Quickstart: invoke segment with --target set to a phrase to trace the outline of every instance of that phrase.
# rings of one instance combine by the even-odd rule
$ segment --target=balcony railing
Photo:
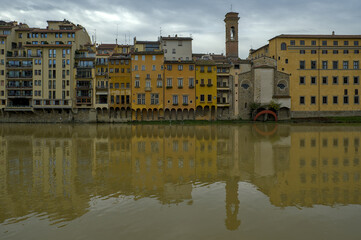
[[[27,75],[23,74],[20,75],[20,74],[11,75],[7,74],[7,78],[12,79],[28,79],[33,77],[32,74]]]
[[[149,92],[153,89],[150,87],[145,87],[145,91],[148,92]]]
[[[90,74],[78,74],[77,73],[76,78],[81,79],[87,79],[92,78],[92,75]]]
[[[27,64],[25,65],[21,64],[17,65],[13,64],[6,64],[6,67],[11,68],[31,68],[34,66],[31,64]]]
[[[82,53],[80,54],[76,54],[75,57],[77,59],[91,58],[95,58],[96,54],[95,56],[95,53]]]

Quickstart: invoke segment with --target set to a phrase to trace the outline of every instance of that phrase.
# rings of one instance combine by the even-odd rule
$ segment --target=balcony
[[[145,91],[148,92],[149,92],[153,89],[150,87],[145,87]]]
[[[92,74],[77,74],[76,77],[78,79],[92,79]]]
[[[228,83],[217,83],[217,90],[226,90],[226,91],[230,90],[230,85],[229,87]]]
[[[96,57],[95,53],[77,53],[79,54],[75,54],[75,58],[78,59],[94,59]]]
[[[30,69],[34,66],[31,64],[22,64],[18,63],[20,64],[6,64],[6,67],[10,69]]]
[[[17,52],[13,53],[11,52],[7,52],[6,56],[7,56],[8,59],[14,59],[27,58],[31,58],[31,55],[23,54],[18,54]]]
[[[10,83],[6,85],[6,88],[10,90],[13,89],[17,90],[22,89],[32,89],[32,87],[33,87],[31,82],[28,84],[23,83],[17,84],[14,83],[10,84]]]
[[[81,84],[77,84],[76,87],[77,89],[81,89],[86,90],[92,89],[92,85],[91,84],[87,85]]]
[[[214,85],[212,84],[207,84],[207,87],[212,87]]]
[[[5,76],[9,79],[31,79],[33,77],[32,74],[32,73],[30,74],[8,74]]]
[[[57,99],[53,99],[51,100],[33,100],[34,104],[33,103],[34,108],[62,108],[71,108],[71,104],[69,105],[70,100]]]
[[[17,90],[15,91],[12,90],[8,91],[8,98],[32,98],[32,91],[21,91]]]
[[[200,83],[200,87],[204,87],[206,85],[204,83]]]
[[[92,104],[92,100],[91,97],[77,96],[76,103],[78,105],[90,105]]]

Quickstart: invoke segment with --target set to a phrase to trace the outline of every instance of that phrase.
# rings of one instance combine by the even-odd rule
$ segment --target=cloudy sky
[[[334,31],[338,34],[361,34],[361,1],[357,0],[270,0],[138,0],[6,0],[0,0],[1,7],[0,19],[8,21],[13,20],[20,22],[25,22],[32,27],[46,27],[46,20],[59,20],[66,19],[85,26],[91,36],[96,34],[97,43],[114,43],[118,31],[118,43],[133,43],[133,37],[136,36],[138,40],[156,40],[162,31],[162,36],[173,35],[188,36],[193,35],[193,53],[224,53],[224,15],[232,9],[240,13],[239,35],[240,57],[246,58],[250,48],[257,48],[266,44],[268,39],[280,34],[329,34]]]

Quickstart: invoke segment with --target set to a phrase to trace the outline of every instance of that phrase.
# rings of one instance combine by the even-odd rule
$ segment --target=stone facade
[[[251,70],[238,75],[238,80],[239,84],[238,88],[239,94],[238,94],[239,118],[246,119],[250,119],[252,116],[252,111],[255,110],[256,113],[262,110],[266,110],[271,101],[280,104],[280,108],[277,113],[279,119],[289,119],[290,117],[289,111],[290,107],[289,86],[289,75],[276,70],[276,61],[273,59],[264,57],[250,62]],[[254,103],[259,104],[259,109],[253,109],[254,107]]]

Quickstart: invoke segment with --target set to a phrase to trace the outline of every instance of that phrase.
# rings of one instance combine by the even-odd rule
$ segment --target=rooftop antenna
[[[127,43],[127,38],[125,33],[125,46]]]
[[[130,31],[128,31],[128,41],[129,39],[128,45],[131,45],[130,36]]]
[[[162,28],[160,26],[160,38],[162,35]]]
[[[233,10],[233,5],[231,3],[231,13]]]

